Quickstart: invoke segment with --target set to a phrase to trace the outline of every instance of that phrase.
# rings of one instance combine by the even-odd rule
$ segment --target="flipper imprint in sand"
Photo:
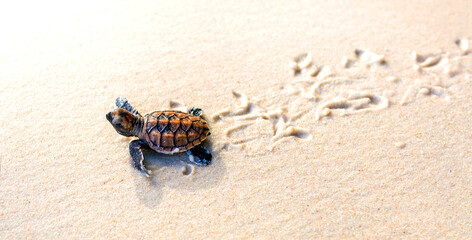
[[[344,57],[339,67],[315,65],[312,53],[305,53],[295,57],[289,64],[289,68],[293,73],[293,77],[287,81],[285,85],[272,91],[270,95],[249,97],[243,93],[233,90],[232,95],[238,102],[237,106],[228,107],[214,114],[210,119],[213,123],[223,128],[229,125],[224,131],[226,142],[222,148],[239,148],[253,141],[257,141],[269,136],[271,142],[266,144],[268,150],[273,150],[275,146],[286,141],[308,141],[312,139],[314,134],[311,130],[300,126],[300,121],[305,120],[311,115],[316,121],[332,118],[385,110],[390,106],[396,104],[403,106],[413,102],[418,98],[431,97],[440,98],[447,102],[453,95],[450,88],[455,82],[450,80],[463,74],[466,79],[470,79],[471,72],[472,52],[469,39],[460,39],[455,42],[460,51],[452,53],[437,53],[419,54],[412,50],[412,67],[409,71],[414,75],[418,73],[418,78],[410,79],[402,79],[397,76],[385,76],[378,70],[391,68],[385,55],[362,49],[355,49],[352,57]],[[236,137],[234,133],[238,131],[245,131],[249,128],[254,127],[260,120],[272,126],[272,132],[264,132],[251,136]],[[393,83],[396,87],[387,87]]]

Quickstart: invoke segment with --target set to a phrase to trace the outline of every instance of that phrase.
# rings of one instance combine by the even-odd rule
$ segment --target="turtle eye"
[[[123,125],[121,123],[117,123],[116,126],[120,128],[123,128]]]

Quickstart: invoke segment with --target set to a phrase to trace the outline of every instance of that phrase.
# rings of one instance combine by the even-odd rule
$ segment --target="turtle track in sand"
[[[472,48],[470,39],[460,39],[455,42],[459,51],[421,54],[411,51],[411,69],[395,69],[389,64],[387,56],[364,49],[354,49],[352,57],[343,57],[339,66],[332,66],[315,64],[313,55],[309,52],[296,56],[289,64],[289,68],[292,73],[283,86],[273,86],[267,93],[258,96],[250,97],[243,93],[233,90],[232,95],[236,100],[236,104],[227,107],[213,114],[209,119],[216,126],[223,129],[223,135],[226,139],[220,147],[224,149],[243,148],[260,139],[270,139],[264,145],[269,152],[281,143],[292,141],[309,141],[313,138],[317,123],[327,121],[333,118],[386,110],[391,106],[396,105],[404,106],[413,103],[418,99],[430,97],[448,101],[454,94],[451,88],[459,75],[469,80],[472,73]],[[385,74],[386,70],[394,72],[406,71],[409,76],[417,74],[418,78],[403,78],[390,74]]]

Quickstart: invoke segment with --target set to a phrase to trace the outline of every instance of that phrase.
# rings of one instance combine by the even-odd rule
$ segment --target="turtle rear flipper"
[[[118,97],[115,101],[115,107],[118,108],[122,108],[134,114],[135,115],[141,116],[137,110],[133,107],[131,105],[125,97]]]
[[[191,107],[188,111],[188,113],[192,114],[192,115],[200,117],[203,113],[202,109],[195,107]]]
[[[212,155],[208,150],[203,147],[199,145],[200,146],[196,146],[188,151],[187,152],[190,161],[198,166],[206,166],[210,164],[212,159]]]

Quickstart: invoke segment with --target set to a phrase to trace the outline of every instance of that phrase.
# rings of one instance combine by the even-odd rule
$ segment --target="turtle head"
[[[116,108],[116,109],[112,111],[107,114],[106,115],[107,120],[111,123],[115,130],[120,134],[124,136],[130,137],[131,136],[136,136],[135,132],[136,132],[137,129],[135,129],[136,123],[138,121],[137,116],[126,110],[121,108]]]

